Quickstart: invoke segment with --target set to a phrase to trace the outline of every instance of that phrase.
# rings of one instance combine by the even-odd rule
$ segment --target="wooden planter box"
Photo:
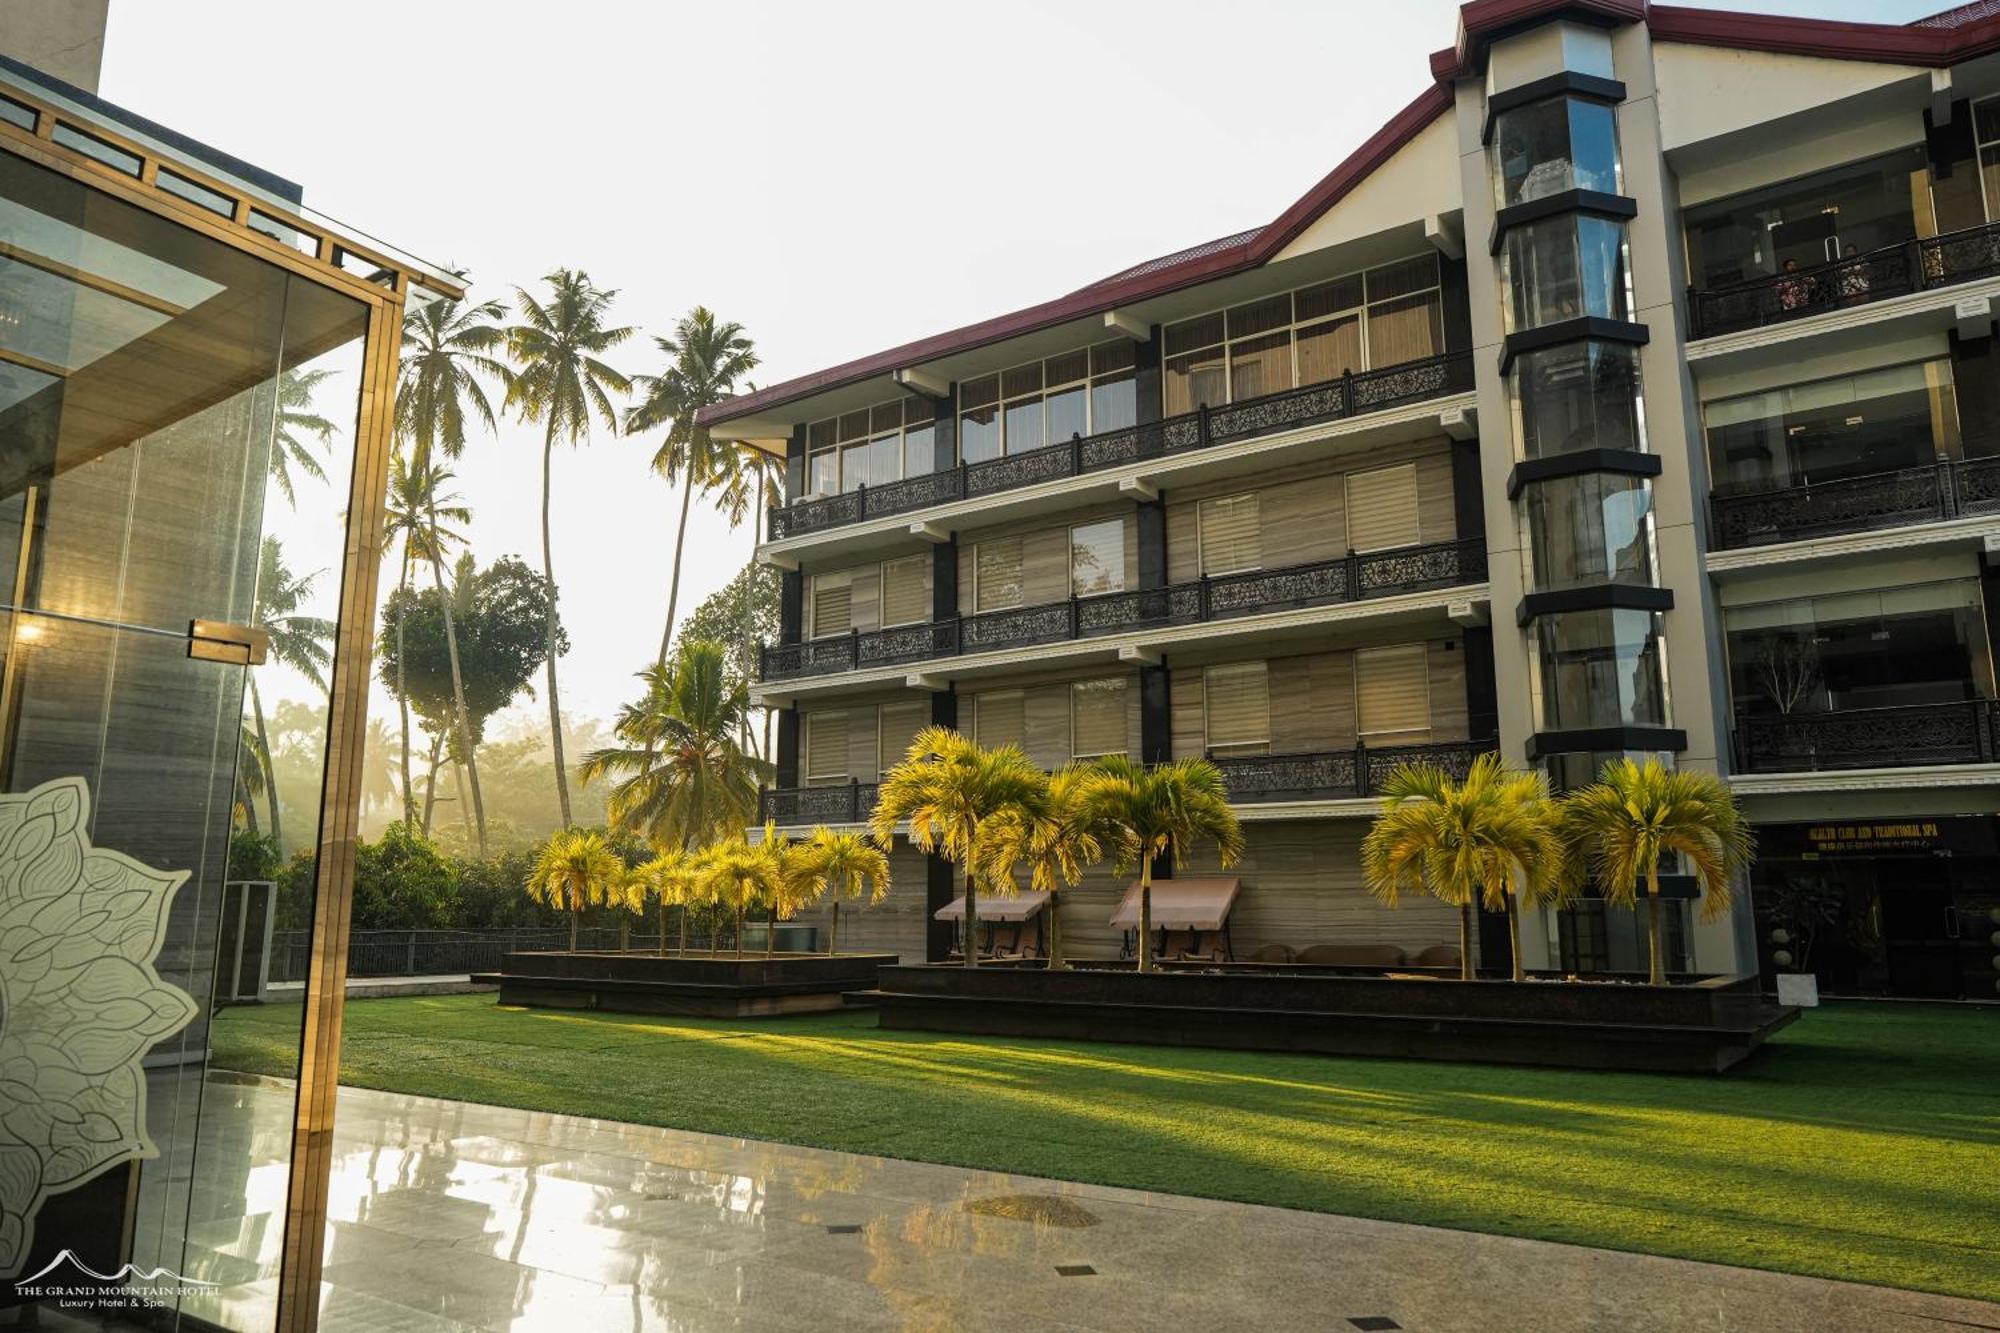
[[[1799,1012],[1762,999],[1755,976],[1698,978],[1686,984],[1655,987],[1640,983],[1482,980],[1470,982],[1426,976],[1319,975],[1266,967],[1235,970],[1225,964],[1194,971],[1056,971],[935,965],[882,967],[877,988],[855,998],[879,1005],[882,1027],[949,1032],[1609,1069],[1719,1072],[1742,1060]]]
[[[708,1017],[744,1018],[841,1009],[844,993],[869,990],[877,984],[878,968],[898,962],[897,955],[748,953],[739,959],[732,953],[664,957],[638,953],[553,951],[508,953],[500,970],[473,979],[499,985],[498,1004]]]

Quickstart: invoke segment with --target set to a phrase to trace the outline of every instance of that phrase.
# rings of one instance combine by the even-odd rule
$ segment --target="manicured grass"
[[[977,1038],[879,1031],[869,1012],[739,1023],[498,1008],[489,995],[356,1001],[347,1008],[343,1079],[351,1085],[906,1158],[1503,1233],[2000,1300],[2000,1009],[1844,1004],[1810,1012],[1750,1062],[1724,1077],[1605,1073]],[[226,1068],[288,1076],[296,1071],[297,1008],[273,1006],[225,1011],[212,1027],[217,1061]]]

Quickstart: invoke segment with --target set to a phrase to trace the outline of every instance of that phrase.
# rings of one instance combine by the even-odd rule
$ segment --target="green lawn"
[[[1723,1077],[1604,1073],[976,1038],[879,1031],[868,1012],[742,1023],[497,1008],[489,995],[357,1001],[347,1007],[344,1082],[360,1086],[969,1166],[1528,1236],[2000,1300],[2000,1009],[1846,1004],[1811,1012],[1746,1065]],[[225,1011],[212,1029],[218,1063],[242,1071],[289,1075],[295,1071],[298,1009],[272,1006]]]

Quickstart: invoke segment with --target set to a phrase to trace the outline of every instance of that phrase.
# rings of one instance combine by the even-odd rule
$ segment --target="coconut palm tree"
[[[978,856],[983,876],[990,882],[1011,881],[1018,866],[1028,868],[1030,890],[1048,893],[1048,968],[1064,967],[1060,923],[1060,893],[1080,883],[1087,868],[1101,860],[1115,833],[1105,828],[1090,795],[1092,781],[1098,770],[1088,765],[1070,765],[1050,775],[1039,800],[1001,812],[981,827]]]
[[[330,619],[301,613],[300,608],[307,603],[318,574],[295,575],[285,563],[279,540],[266,534],[260,546],[256,596],[252,624],[269,635],[268,657],[295,670],[323,694],[327,687],[326,672],[331,664],[335,625]],[[258,680],[259,671],[252,669],[248,674],[257,744],[256,757],[263,766],[272,840],[283,850],[282,816]]]
[[[1514,980],[1523,979],[1518,920],[1523,909],[1563,897],[1565,860],[1558,815],[1541,774],[1509,773],[1496,753],[1479,755],[1461,782],[1431,764],[1403,765],[1383,782],[1384,808],[1363,840],[1363,872],[1372,893],[1393,907],[1404,891],[1417,887],[1460,909],[1461,978],[1473,979],[1469,915],[1474,901],[1508,914]]]
[[[1004,811],[1036,802],[1046,785],[1046,776],[1014,745],[988,750],[950,728],[931,726],[916,734],[902,759],[882,778],[869,829],[879,844],[890,847],[898,825],[908,821],[910,843],[925,852],[935,852],[962,870],[965,895],[965,967],[977,967],[977,841],[982,824]],[[1010,880],[997,885],[1005,892],[1014,889]]]
[[[1210,760],[1195,758],[1176,760],[1147,767],[1120,755],[1099,760],[1082,796],[1092,821],[1113,836],[1118,874],[1126,874],[1136,865],[1140,875],[1139,971],[1152,971],[1151,871],[1156,858],[1167,856],[1172,863],[1185,859],[1201,842],[1213,842],[1222,866],[1232,866],[1244,849],[1244,839],[1219,770]]]
[[[688,848],[747,825],[756,813],[758,784],[771,766],[747,752],[740,741],[749,711],[748,684],[730,673],[724,646],[704,640],[684,640],[669,666],[652,665],[640,673],[646,689],[638,701],[622,706],[613,728],[621,744],[589,752],[578,774],[585,786],[602,775],[613,779],[606,812],[613,828],[646,837],[658,846]]]
[[[693,494],[729,485],[735,497],[733,522],[740,521],[748,490],[741,480],[744,452],[738,445],[718,441],[696,419],[697,411],[732,396],[743,377],[759,363],[752,343],[740,324],[718,321],[710,310],[698,305],[676,323],[673,334],[653,339],[667,362],[660,374],[632,377],[642,396],[625,416],[627,436],[664,427],[667,433],[651,464],[670,484],[679,479],[683,490],[670,583],[669,601],[658,660],[663,665],[668,659],[677,603],[686,528]]]
[[[320,385],[335,373],[331,368],[301,370],[287,369],[278,376],[275,428],[269,468],[271,477],[291,508],[297,506],[291,470],[295,468],[323,484],[327,478],[319,456],[337,432],[336,423],[314,411],[314,397]]]
[[[1655,985],[1664,984],[1659,901],[1659,869],[1663,855],[1677,852],[1691,866],[1702,890],[1704,919],[1712,919],[1730,907],[1734,876],[1749,866],[1754,853],[1755,836],[1743,820],[1728,786],[1713,775],[1669,768],[1653,757],[1642,764],[1626,757],[1606,763],[1597,783],[1571,794],[1563,804],[1563,825],[1574,853],[1574,870],[1589,869],[1609,903],[1634,907],[1639,882],[1645,882],[1650,950],[1649,981]]]
[[[570,951],[576,951],[580,915],[586,905],[627,906],[626,865],[600,833],[584,830],[558,830],[544,843],[525,886],[532,899],[570,914]]]
[[[396,435],[414,448],[419,465],[427,464],[433,451],[455,461],[466,447],[468,424],[476,424],[492,435],[497,429],[497,420],[484,380],[506,383],[508,368],[496,355],[506,344],[507,334],[498,322],[506,317],[506,308],[498,299],[475,303],[441,299],[410,309],[404,317],[395,414]]]
[[[817,826],[807,841],[794,845],[793,856],[811,901],[830,894],[833,902],[827,954],[836,953],[842,898],[857,899],[867,895],[870,905],[881,902],[890,888],[890,864],[884,849],[870,836],[855,832],[840,832]]]
[[[545,277],[549,289],[542,298],[516,288],[521,322],[505,329],[507,352],[514,365],[507,378],[506,406],[518,412],[523,421],[544,425],[541,521],[544,575],[551,591],[546,627],[546,666],[554,767],[563,827],[573,823],[563,743],[557,668],[557,603],[550,531],[551,463],[556,442],[586,443],[594,419],[615,435],[619,417],[610,395],[630,392],[631,380],[601,359],[604,354],[630,337],[633,329],[608,325],[608,312],[617,293],[597,288],[581,270],[557,269]]]
[[[722,905],[733,914],[735,930],[735,955],[742,957],[742,928],[747,911],[754,906],[778,902],[784,895],[786,869],[777,850],[766,843],[752,844],[740,836],[708,846],[697,858],[697,872],[702,891],[708,899]],[[710,956],[716,954],[715,940],[711,937]]]

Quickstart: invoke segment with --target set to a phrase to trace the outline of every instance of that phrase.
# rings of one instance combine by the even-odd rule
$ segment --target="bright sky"
[[[930,0],[729,0],[725,2],[346,0],[337,10],[265,0],[113,0],[101,92],[109,99],[305,184],[310,204],[422,256],[470,269],[477,292],[502,296],[565,264],[620,292],[617,314],[650,336],[698,302],[746,325],[766,360],[757,381],[771,382],[1059,294],[1146,258],[1269,221],[1425,86],[1427,54],[1454,39],[1452,0],[1090,0],[1030,0],[964,9]],[[656,442],[599,434],[584,452],[557,460],[554,557],[573,649],[561,665],[565,708],[573,715],[609,716],[658,646],[679,498],[646,468]],[[538,565],[539,435],[511,423],[460,465],[480,561],[515,552]],[[680,594],[683,615],[749,558],[752,534],[697,510]],[[1741,0],[1721,7],[1898,23],[1945,6],[1948,0]],[[659,369],[648,335],[612,359],[627,372]]]

